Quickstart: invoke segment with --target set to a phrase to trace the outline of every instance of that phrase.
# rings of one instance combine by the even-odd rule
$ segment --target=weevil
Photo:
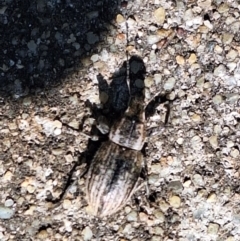
[[[91,163],[87,174],[86,189],[86,195],[89,209],[93,215],[100,217],[111,215],[115,213],[125,206],[138,187],[140,175],[145,164],[142,152],[146,137],[146,123],[145,112],[151,101],[148,102],[148,104],[144,104],[144,89],[145,67],[141,58],[133,55],[129,61],[128,71],[128,85],[130,96],[128,107],[121,118],[114,121],[111,127],[108,141],[102,144],[96,153]],[[166,123],[169,116],[169,105],[167,111],[165,122]],[[166,96],[161,96],[161,102],[167,101]]]
[[[130,66],[130,71],[129,76],[139,83],[134,83],[130,78],[130,82],[129,86],[133,88],[133,90],[129,90],[132,94],[129,101],[129,106],[121,118],[113,123],[109,135],[109,140],[103,143],[96,153],[91,163],[87,174],[86,191],[87,200],[92,214],[96,216],[101,217],[114,214],[124,206],[131,197],[136,189],[141,172],[144,164],[143,155],[141,151],[145,142],[145,122],[144,89],[144,76],[139,78],[132,72],[131,63],[136,63],[137,56],[129,60]],[[144,64],[139,62],[139,66]],[[143,65],[141,68],[145,68]]]

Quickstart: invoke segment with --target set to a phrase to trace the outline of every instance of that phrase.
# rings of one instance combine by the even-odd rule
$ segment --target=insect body
[[[109,136],[109,141],[103,143],[97,152],[90,165],[87,177],[86,188],[87,198],[90,209],[93,215],[101,217],[107,216],[115,213],[123,207],[124,207],[136,189],[138,181],[143,165],[143,156],[141,152],[145,141],[145,115],[144,102],[143,85],[139,89],[132,80],[138,81],[141,80],[130,71],[130,76],[131,81],[130,85],[133,89],[134,95],[130,98],[129,105],[122,118],[114,123],[111,128]],[[130,69],[131,71],[131,63],[134,62],[130,60]],[[141,76],[142,80],[144,80],[144,76]],[[145,68],[143,63],[142,62],[143,68]]]

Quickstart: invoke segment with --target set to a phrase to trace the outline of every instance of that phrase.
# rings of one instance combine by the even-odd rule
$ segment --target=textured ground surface
[[[191,1],[138,0],[125,2],[106,1],[44,0],[32,1],[0,0],[0,83],[1,91],[0,114],[0,214],[7,208],[16,212],[11,219],[0,220],[0,240],[52,240],[106,240],[137,241],[141,240],[188,241],[227,241],[240,240],[240,187],[239,182],[240,120],[239,97],[240,75],[240,38],[239,34],[240,24],[239,5],[238,1],[201,0]],[[150,200],[146,199],[144,187],[136,193],[126,207],[115,215],[100,220],[89,215],[85,195],[85,177],[81,178],[69,191],[57,207],[46,201],[47,197],[58,197],[67,179],[67,175],[80,156],[87,148],[89,132],[94,121],[87,100],[93,104],[100,105],[97,76],[100,72],[108,80],[127,58],[125,53],[127,37],[129,41],[129,52],[140,56],[146,65],[145,93],[146,101],[159,92],[168,93],[168,99],[176,99],[171,105],[171,111],[168,125],[162,129],[166,111],[163,105],[158,106],[154,114],[147,123],[148,128],[157,127],[155,133],[147,141],[146,156],[148,172]],[[84,167],[80,166],[73,175],[73,179],[77,179]],[[128,20],[128,32],[125,25],[126,16],[130,16]]]

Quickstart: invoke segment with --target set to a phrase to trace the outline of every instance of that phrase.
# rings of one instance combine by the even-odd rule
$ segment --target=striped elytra
[[[110,141],[108,141],[103,143],[93,159],[88,172],[87,179],[86,188],[87,200],[89,205],[89,209],[92,215],[102,217],[114,214],[123,207],[124,207],[136,188],[143,164],[143,157],[141,152],[123,147]]]

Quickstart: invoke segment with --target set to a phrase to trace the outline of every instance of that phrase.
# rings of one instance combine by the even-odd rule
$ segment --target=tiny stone
[[[160,74],[155,74],[154,77],[154,81],[157,86],[160,84],[161,84],[162,80],[162,75]]]
[[[206,20],[205,22],[204,20],[204,24],[208,29],[212,30],[213,28],[213,27],[212,23],[208,20]]]
[[[233,148],[230,153],[230,155],[234,158],[240,157],[239,156],[239,150],[235,148]]]
[[[142,212],[139,213],[139,218],[141,222],[147,222],[148,218],[148,215]]]
[[[221,47],[218,45],[216,45],[214,49],[214,52],[218,54],[221,54],[223,51],[222,47]]]
[[[87,40],[89,44],[94,44],[98,42],[99,40],[99,36],[96,34],[92,32],[88,32],[87,35]]]
[[[154,82],[152,77],[146,77],[144,81],[145,86],[148,88],[152,86]]]
[[[10,207],[13,206],[14,202],[12,199],[7,199],[4,204],[6,207]]]
[[[123,23],[125,20],[125,18],[120,14],[118,14],[116,18],[116,22],[119,24]]]
[[[180,145],[182,145],[184,140],[184,139],[180,137],[180,138],[177,139],[177,143]]]
[[[34,193],[35,189],[36,188],[32,185],[28,185],[27,187],[27,191],[30,193]]]
[[[148,177],[148,181],[150,185],[157,185],[159,180],[159,175],[157,174],[152,174]]]
[[[129,234],[133,232],[133,228],[131,224],[129,222],[128,225],[127,223],[122,231],[124,234]]]
[[[127,215],[127,220],[132,222],[133,220],[134,222],[137,221],[138,217],[138,216],[137,212],[133,211],[131,212]]]
[[[168,189],[172,191],[174,193],[181,193],[182,189],[183,191],[183,186],[181,182],[182,181],[171,181],[168,185]]]
[[[200,186],[204,185],[204,182],[202,176],[199,174],[195,174],[193,177],[193,182],[195,185],[199,185]]]
[[[217,105],[222,103],[223,99],[221,95],[215,95],[213,98],[213,103]]]
[[[74,120],[70,122],[69,121],[68,126],[69,126],[77,130],[79,129],[79,125],[80,125],[78,121],[76,120]]]
[[[157,220],[158,223],[163,223],[165,221],[165,217],[162,211],[156,210],[156,212],[155,210],[153,214]]]
[[[69,209],[71,206],[71,201],[69,199],[65,199],[63,202],[63,208],[65,209]]]
[[[227,102],[232,104],[238,101],[239,97],[239,94],[235,93],[230,93],[232,94],[229,94],[225,97],[227,97]]]
[[[150,240],[153,241],[158,241],[163,239],[159,236],[155,235],[153,236],[152,236]],[[168,241],[173,241],[169,239],[168,239]]]
[[[57,156],[62,154],[63,152],[63,150],[59,148],[55,149],[53,149],[52,152],[52,154]]]
[[[185,64],[185,60],[183,56],[177,55],[176,58],[176,62],[180,65],[184,65]]]
[[[12,122],[14,123],[9,123],[8,126],[10,130],[16,130],[17,128],[17,127],[16,123]]]
[[[157,235],[161,235],[161,237],[164,233],[164,230],[160,227],[157,226],[152,228],[152,233]],[[158,239],[156,240],[160,240],[162,239]],[[156,235],[155,237],[157,237]],[[159,236],[158,238],[160,238]]]
[[[149,45],[151,45],[155,44],[161,40],[161,37],[157,35],[150,35],[147,37],[147,41]]]
[[[53,122],[53,125],[57,128],[62,128],[62,123],[60,121],[56,120]]]
[[[71,45],[77,50],[81,48],[79,47],[81,47],[79,43],[75,42]],[[65,65],[63,62],[63,67]]]
[[[23,105],[28,106],[32,103],[31,97],[27,97],[23,99]]]
[[[99,58],[99,55],[97,54],[95,54],[91,56],[92,63],[93,62],[97,62]]]
[[[187,188],[190,187],[191,183],[191,180],[188,180],[184,182],[183,185],[183,186]]]
[[[161,173],[162,169],[162,167],[160,163],[155,163],[157,164],[152,164],[151,169],[152,173]]]
[[[84,241],[87,241],[92,239],[93,234],[91,228],[90,230],[90,226],[89,228],[88,226],[84,228],[82,232],[83,237]]]
[[[196,55],[192,53],[188,59],[188,63],[191,65],[197,61],[197,59]]]
[[[175,84],[176,80],[172,77],[170,78],[165,82],[164,86],[164,90],[168,91],[172,90]]]
[[[210,223],[207,230],[207,233],[211,235],[217,235],[219,228],[219,224],[214,223]]]
[[[60,128],[56,128],[53,133],[56,137],[57,136],[60,135],[62,131],[61,130]]]
[[[164,8],[161,7],[159,8],[158,9],[154,11],[154,17],[158,25],[159,23],[160,25],[164,23],[165,19],[166,13]]]
[[[12,172],[8,171],[7,171],[3,177],[2,180],[4,182],[11,181],[13,174]]]
[[[0,205],[0,219],[10,219],[14,214],[15,213],[14,210],[11,209],[7,207]]]
[[[194,122],[200,122],[201,120],[201,116],[197,114],[193,114],[191,118]]]
[[[234,50],[231,49],[227,54],[226,56],[227,60],[232,61],[234,61],[238,55],[238,52]]]
[[[222,77],[226,74],[226,67],[222,64],[219,65],[219,66],[215,68],[214,73],[215,76]]]
[[[169,209],[170,205],[166,202],[164,200],[160,200],[159,203],[159,208],[164,212],[165,212]]]
[[[35,40],[32,40],[28,42],[27,46],[30,51],[35,52],[36,52],[37,45],[36,44],[34,41]]]
[[[214,133],[216,134],[220,134],[222,130],[221,126],[219,125],[215,125],[214,128]]]
[[[47,236],[48,238],[48,232],[46,230],[42,230],[38,232],[36,236],[37,236],[37,238],[42,240],[46,240]]]
[[[218,143],[217,136],[211,136],[209,139],[210,145],[213,147],[211,148],[217,149],[218,147]]]
[[[208,196],[207,201],[207,202],[212,203],[216,202],[216,197],[217,197],[215,193],[212,193]]]
[[[181,204],[181,200],[179,196],[173,196],[169,198],[169,202],[171,206],[175,208],[179,208]]]
[[[220,13],[224,13],[229,11],[229,7],[227,3],[223,3],[219,6],[218,11]]]
[[[227,45],[231,43],[233,39],[234,35],[233,34],[225,33],[224,33],[222,37],[222,39],[223,43]]]

